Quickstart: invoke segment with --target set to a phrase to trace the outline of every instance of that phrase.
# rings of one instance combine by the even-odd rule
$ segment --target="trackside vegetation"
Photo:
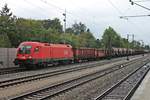
[[[74,23],[70,28],[69,26],[66,30],[66,33],[64,34],[62,25],[60,19],[56,18],[52,19],[41,19],[43,20],[31,19],[19,18],[12,13],[10,9],[10,7],[9,9],[6,3],[1,9],[0,12],[0,47],[17,47],[21,42],[26,41],[36,41],[54,43],[65,43],[63,42],[70,44],[74,47],[81,47],[100,48],[108,48],[108,45],[111,41],[111,46],[113,47],[126,48],[129,43],[129,45],[130,48],[141,48],[141,43],[137,41],[128,42],[127,39],[123,38],[111,27],[106,28],[102,36],[103,37],[98,37],[99,39],[95,38],[93,34],[87,26],[81,22],[77,23]],[[149,47],[147,44],[144,48],[149,49]]]

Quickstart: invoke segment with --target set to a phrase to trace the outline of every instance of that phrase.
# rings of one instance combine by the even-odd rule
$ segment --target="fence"
[[[14,60],[16,55],[16,48],[0,48],[0,68],[8,68],[15,67],[15,65],[13,63]]]

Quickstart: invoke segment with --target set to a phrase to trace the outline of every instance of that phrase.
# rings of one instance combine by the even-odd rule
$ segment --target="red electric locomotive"
[[[17,65],[23,66],[28,65],[42,65],[47,66],[47,64],[50,64],[56,62],[60,62],[71,61],[69,62],[73,61],[73,57],[72,46],[67,44],[51,44],[47,43],[33,42],[25,42],[21,43],[17,49],[17,56],[14,62],[16,66]]]

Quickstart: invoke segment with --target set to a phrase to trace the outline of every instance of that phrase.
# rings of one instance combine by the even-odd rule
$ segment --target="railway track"
[[[11,68],[0,68],[0,75],[4,75],[4,74],[12,74],[12,73],[17,73],[17,72],[27,71],[27,69],[24,68],[20,68],[20,67],[11,67]],[[124,59],[124,58],[117,58],[117,59],[113,59],[113,61],[118,61]],[[78,66],[80,64],[74,63],[74,64],[69,64],[70,66],[75,65],[76,66],[77,65]],[[103,63],[109,63],[108,61],[102,61],[102,65]],[[59,67],[59,68],[62,67],[63,67],[58,65],[54,67]],[[87,62],[84,62],[86,64]],[[91,62],[88,62],[88,63],[91,63]],[[33,71],[33,70],[30,70],[30,71]],[[64,65],[67,66],[67,65]],[[40,68],[39,69],[40,70]],[[111,63],[111,62],[110,62]],[[64,66],[63,66],[64,67]],[[29,71],[29,70],[28,71]]]
[[[15,97],[11,98],[11,100],[25,100],[23,99],[32,100],[43,100],[51,98],[65,92],[74,88],[81,85],[91,81],[94,80],[95,80],[108,74],[123,68],[130,65],[136,63],[134,62],[140,61],[138,60],[140,59],[136,60],[126,63],[123,66],[122,64],[106,69],[100,71],[87,75],[79,77],[75,79],[70,80],[60,83],[46,87],[33,91],[31,91],[28,93],[23,94]]]
[[[31,81],[33,81],[46,78],[51,77],[53,76],[62,74],[76,71],[81,70],[82,70],[94,67],[101,66],[112,62],[105,62],[98,64],[97,63],[93,65],[83,66],[85,65],[71,68],[67,68],[62,70],[58,70],[51,72],[50,72],[39,74],[28,76],[18,78],[12,79],[1,81],[0,82],[0,88],[3,88],[12,86],[20,84]],[[122,63],[117,65],[113,65],[113,67],[117,66],[124,65],[128,64],[129,62],[124,62],[126,63]],[[131,61],[130,60],[130,63],[138,61],[140,58],[136,59],[135,59]]]
[[[17,73],[18,72],[26,71],[27,69],[24,68],[21,68],[21,67],[0,68],[0,75],[4,75],[4,74],[12,74],[12,73]],[[114,61],[118,61],[119,59],[114,59]],[[76,65],[76,64],[70,64],[70,65]],[[61,67],[59,65],[56,66]],[[121,59],[121,58],[120,58]],[[86,62],[85,62],[86,63]]]
[[[0,75],[8,74],[13,73],[21,72],[25,70],[25,68],[15,67],[11,67],[13,68],[1,68],[0,71]]]
[[[149,70],[150,70],[150,62],[149,64],[142,67],[138,68],[131,73],[129,74],[124,78],[110,88],[108,89],[103,93],[95,98],[94,100],[129,100],[132,96],[136,90],[137,88],[140,84]]]
[[[0,68],[0,75],[9,74],[21,72],[26,71],[26,69],[24,68],[16,67],[12,67],[10,68]],[[114,59],[112,60],[117,61],[124,59],[126,57]],[[134,58],[134,56],[131,56],[131,58]],[[75,64],[70,64],[73,65],[77,65]],[[60,65],[59,67],[61,67]],[[85,63],[86,63],[86,62],[85,61]]]

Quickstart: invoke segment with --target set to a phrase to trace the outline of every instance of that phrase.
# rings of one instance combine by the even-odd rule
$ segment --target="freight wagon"
[[[97,59],[106,57],[106,55],[105,50],[101,49],[89,48],[73,48],[74,60],[76,62],[80,62],[86,60],[96,60]]]
[[[81,62],[83,61],[94,60],[102,58],[110,57],[117,57],[129,55],[140,54],[144,52],[140,50],[127,49],[123,48],[112,48],[112,50],[110,51],[102,49],[90,48],[72,48],[72,46],[68,44],[52,44],[48,43],[32,42],[22,42],[17,49],[17,53],[15,61],[14,59],[14,64],[23,67],[28,67],[30,68],[38,66],[47,66],[48,64],[63,63]]]

